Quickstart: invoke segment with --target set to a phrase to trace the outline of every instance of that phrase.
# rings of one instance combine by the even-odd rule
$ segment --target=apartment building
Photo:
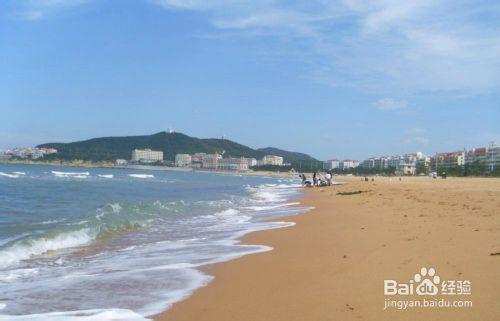
[[[222,156],[218,154],[204,154],[201,158],[202,168],[204,169],[215,170],[219,169],[219,163],[222,158]]]
[[[191,165],[192,159],[191,155],[187,154],[176,154],[175,159],[175,166],[180,167],[187,167]]]
[[[454,167],[461,166],[465,165],[465,159],[466,159],[464,151],[458,151],[454,152],[437,153],[434,157],[431,158],[431,166],[435,170],[438,168],[449,168]]]
[[[219,169],[222,170],[230,170],[245,171],[249,169],[250,159],[242,157],[238,158],[224,158],[220,159],[219,164]]]
[[[284,161],[283,157],[272,155],[265,155],[259,163],[259,165],[266,165],[283,166],[283,161]]]
[[[163,152],[161,151],[156,151],[149,149],[139,150],[141,149],[134,149],[132,152],[132,162],[152,163],[160,161],[163,161]]]
[[[342,160],[339,164],[339,168],[342,169],[347,169],[354,168],[358,166],[359,166],[359,162],[356,160]]]
[[[326,170],[332,170],[340,167],[340,161],[336,159],[331,159],[333,160],[328,160],[323,162],[323,169]]]

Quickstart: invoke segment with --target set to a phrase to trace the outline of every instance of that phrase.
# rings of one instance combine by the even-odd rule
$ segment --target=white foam
[[[37,314],[23,315],[0,315],[0,321],[37,321],[41,320],[48,321],[109,321],[113,320],[118,321],[144,321],[151,320],[131,310],[123,309],[96,309],[92,310],[86,310],[63,312],[54,312]]]
[[[113,174],[98,174],[98,177],[111,179],[115,177],[114,176]]]
[[[90,175],[90,173],[88,172],[68,172],[52,171],[52,174],[60,178],[68,178],[87,179]]]
[[[193,223],[193,231],[187,229],[188,235],[173,235],[174,240],[164,240],[160,236],[151,244],[135,244],[134,238],[126,238],[127,242],[104,252],[86,257],[88,264],[74,265],[72,256],[66,257],[63,251],[42,258],[41,263],[50,265],[51,275],[45,275],[47,269],[40,267],[40,273],[33,277],[28,274],[8,285],[14,287],[19,282],[33,283],[37,286],[45,283],[47,277],[49,282],[64,280],[60,286],[66,293],[75,289],[83,292],[82,301],[88,296],[95,300],[97,294],[108,309],[84,310],[98,305],[82,305],[69,303],[62,308],[52,308],[57,310],[74,309],[78,311],[55,312],[13,316],[0,314],[0,321],[10,320],[15,321],[47,320],[51,321],[72,320],[97,321],[118,320],[148,320],[143,316],[150,316],[169,308],[171,304],[187,297],[198,288],[206,284],[213,278],[198,270],[200,266],[233,259],[244,255],[272,250],[271,247],[239,244],[239,237],[253,231],[291,226],[295,223],[269,222],[258,221],[278,217],[288,210],[282,208],[295,203],[285,204],[291,196],[298,192],[289,185],[263,185],[249,188],[252,197],[238,195],[230,200],[200,201],[175,201],[167,203],[155,202],[153,210],[148,207],[147,211],[166,213],[180,213],[179,220],[167,217],[172,224],[167,231],[182,232],[184,225],[189,229]],[[48,251],[83,245],[92,241],[95,235],[86,229],[87,240],[83,235],[79,241],[65,242],[61,239],[57,247],[54,241],[38,238],[32,240],[41,243],[34,246],[25,239],[18,242],[12,242],[4,251],[0,251],[0,266],[4,261],[5,250],[15,254],[18,261],[42,254]],[[28,286],[26,300],[20,295],[10,301],[17,293],[5,297],[7,306],[1,313],[38,313],[45,310],[37,309],[31,310],[30,300],[39,303]],[[126,217],[131,209],[127,202],[122,204],[111,203],[97,210],[94,214],[97,219],[109,214],[113,224],[116,217]],[[140,280],[145,287],[133,295],[123,292],[114,292],[107,301],[106,295],[109,288],[115,281]],[[87,284],[102,282],[105,293],[87,292]],[[162,224],[153,224],[157,231],[149,230],[141,231],[139,236],[149,240],[149,232],[153,234],[162,232]],[[56,172],[62,177],[89,176],[81,173]],[[164,287],[159,288],[158,277],[173,281]],[[138,178],[153,178],[153,175],[135,173],[127,176]],[[55,293],[48,301],[53,301],[64,298],[64,294]],[[178,240],[178,236],[185,237],[198,236],[198,231],[203,232],[201,237]],[[66,223],[65,225],[87,223],[82,221],[78,223]],[[202,215],[206,209],[211,215]],[[255,212],[259,210],[271,210],[268,212]],[[191,205],[196,206],[191,213],[190,209]],[[128,246],[123,249],[118,249],[121,245]],[[122,307],[127,309],[116,309],[112,307]],[[143,296],[138,300],[134,295]],[[101,177],[96,173],[91,176]],[[52,279],[54,275],[60,279]],[[93,217],[88,219],[93,223]]]
[[[148,174],[130,174],[127,176],[131,177],[136,178],[154,178],[154,175]]]
[[[21,176],[14,174],[10,174],[2,172],[0,172],[0,176],[2,176],[10,178],[18,178]]]
[[[27,174],[24,172],[14,171],[13,174],[20,175],[24,176],[25,175]]]
[[[56,175],[54,176],[65,177],[71,177],[71,176],[80,178],[84,176],[88,176],[91,174],[88,172],[66,172],[56,171],[52,171],[52,174]]]
[[[23,278],[33,276],[39,273],[39,270],[34,268],[30,268],[26,269],[18,269],[14,270],[0,271],[0,282],[5,282],[3,283],[11,282],[20,278]]]
[[[15,243],[11,246],[5,249],[0,251],[0,268],[8,267],[16,264],[23,260],[29,259],[34,256],[43,254],[49,251],[53,251],[68,248],[86,245],[95,239],[96,235],[88,229],[82,229],[82,230],[67,232],[60,234],[53,238],[41,237],[28,240],[22,240]]]
[[[230,208],[223,211],[215,213],[213,216],[224,220],[237,223],[241,223],[249,221],[252,217],[245,215],[240,215],[240,211]]]

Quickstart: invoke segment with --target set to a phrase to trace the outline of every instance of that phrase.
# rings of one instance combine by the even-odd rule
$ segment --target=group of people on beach
[[[333,184],[333,174],[331,171],[327,171],[322,177],[318,172],[314,172],[312,177],[312,181],[307,178],[305,174],[299,174],[300,179],[301,177],[302,182],[302,186],[307,187],[315,187],[332,186]]]

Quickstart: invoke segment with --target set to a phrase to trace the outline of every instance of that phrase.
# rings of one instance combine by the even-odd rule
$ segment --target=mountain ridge
[[[198,138],[175,132],[170,133],[166,132],[160,132],[150,135],[124,136],[113,136],[93,138],[85,140],[67,143],[46,143],[38,145],[39,148],[54,148],[58,150],[57,154],[51,155],[52,158],[64,160],[109,161],[113,161],[120,158],[125,159],[130,159],[132,150],[149,148],[155,150],[159,150],[163,151],[165,160],[173,161],[176,154],[192,154],[200,152],[209,153],[221,152],[224,151],[224,157],[245,157],[261,159],[265,154],[270,154],[284,157],[285,162],[291,163],[293,167],[298,168],[303,166],[307,166],[306,162],[317,165],[319,161],[308,155],[303,153],[291,152],[276,148],[270,147],[259,149],[255,149],[233,141],[225,139],[209,138]]]

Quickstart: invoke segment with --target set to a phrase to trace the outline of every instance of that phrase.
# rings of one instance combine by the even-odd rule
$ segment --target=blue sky
[[[65,142],[103,136],[150,134],[169,128],[198,137],[225,137],[253,147],[273,146],[308,153],[319,158],[356,158],[419,151],[429,153],[488,145],[491,140],[500,141],[500,3],[496,1],[372,1],[342,0],[338,1],[206,0],[8,0],[0,2],[0,148],[58,141]]]

